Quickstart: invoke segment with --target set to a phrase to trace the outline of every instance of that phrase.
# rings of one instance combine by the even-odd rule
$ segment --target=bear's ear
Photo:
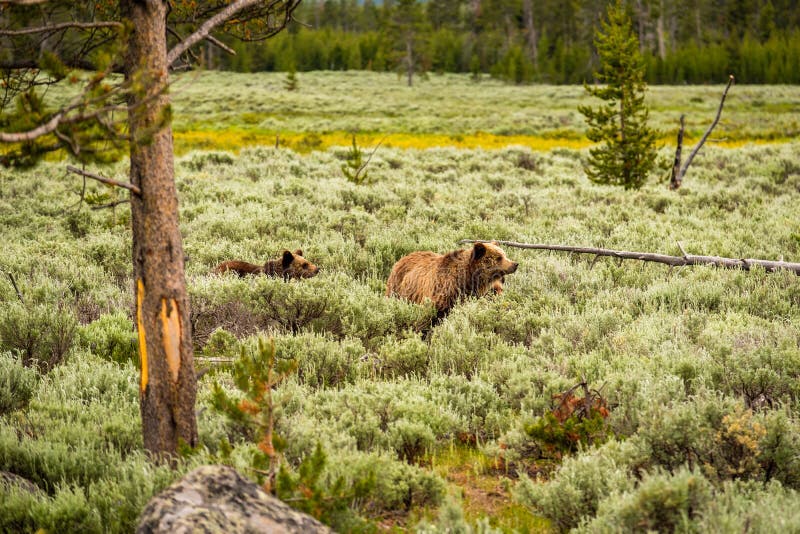
[[[486,251],[486,246],[482,243],[475,243],[473,248],[472,255],[472,261],[476,261],[481,259],[485,255]]]
[[[282,261],[282,265],[284,269],[289,267],[294,260],[294,256],[291,251],[287,250],[283,251]]]
[[[303,255],[303,251],[300,249],[298,249],[294,251],[294,255],[302,257]]]

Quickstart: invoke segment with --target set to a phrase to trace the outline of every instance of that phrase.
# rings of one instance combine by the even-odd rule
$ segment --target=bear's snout
[[[517,269],[519,265],[520,264],[516,262],[512,262],[512,264],[510,268],[509,268],[507,272],[510,274],[516,272]]]

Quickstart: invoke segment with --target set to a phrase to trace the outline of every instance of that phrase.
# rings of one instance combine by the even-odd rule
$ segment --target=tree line
[[[233,40],[225,41],[237,54],[232,56],[209,42],[204,50],[208,67],[246,72],[267,71],[350,70],[481,73],[516,83],[532,82],[566,84],[591,81],[599,63],[591,41],[604,16],[608,3],[595,0],[387,0],[380,4],[371,0],[307,0],[299,6],[289,31],[261,43],[244,43]],[[645,65],[645,81],[652,84],[718,83],[734,72],[741,83],[800,83],[800,3],[796,0],[626,0],[624,6],[633,24]]]

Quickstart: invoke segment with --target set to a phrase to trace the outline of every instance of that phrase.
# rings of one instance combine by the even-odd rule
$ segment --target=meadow
[[[327,457],[315,485],[338,493],[346,505],[328,518],[340,531],[485,532],[633,532],[784,532],[800,530],[800,279],[792,273],[686,268],[505,248],[520,265],[500,296],[465,301],[423,338],[433,308],[384,297],[386,279],[395,260],[414,250],[453,251],[461,238],[498,239],[679,254],[678,240],[689,253],[800,261],[800,145],[796,137],[800,89],[791,86],[733,87],[715,137],[694,161],[680,190],[669,192],[663,179],[675,147],[660,148],[661,171],[637,192],[589,183],[581,168],[588,151],[576,105],[587,102],[580,87],[512,86],[455,75],[431,76],[410,90],[395,75],[345,72],[300,74],[298,91],[285,91],[283,74],[185,74],[175,86],[176,169],[197,362],[200,448],[187,452],[176,471],[149,462],[141,448],[128,215],[125,204],[109,211],[90,208],[124,195],[97,184],[87,184],[86,203],[77,204],[83,184],[55,160],[27,170],[0,169],[0,469],[34,485],[0,485],[0,531],[130,532],[149,497],[202,462],[226,462],[258,480],[252,435],[211,406],[214,383],[237,397],[230,361],[255,350],[258,338],[273,338],[278,356],[296,358],[299,368],[275,389],[276,432],[285,444],[284,464],[296,475],[319,443]],[[652,119],[668,143],[680,112],[686,112],[691,135],[698,138],[716,110],[721,87],[651,87]],[[299,248],[322,269],[318,277],[300,282],[212,275],[210,269],[225,259],[264,262],[286,248]],[[600,407],[585,419],[553,420],[558,396],[582,381],[594,391]],[[367,183],[354,184],[344,175],[352,133],[365,150],[384,139],[369,163]],[[126,179],[126,161],[95,169],[108,176]]]

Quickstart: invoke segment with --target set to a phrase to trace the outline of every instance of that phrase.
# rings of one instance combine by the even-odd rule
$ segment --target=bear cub
[[[288,250],[283,251],[281,258],[267,261],[263,266],[235,260],[223,262],[214,269],[214,273],[221,274],[231,271],[242,277],[249,274],[257,275],[262,274],[275,277],[282,277],[286,280],[293,279],[311,278],[317,275],[319,271],[318,267],[304,258],[302,250],[298,249],[294,253]]]
[[[426,251],[413,252],[397,261],[393,267],[387,282],[386,295],[399,297],[420,304],[427,299],[431,300],[437,309],[437,317],[442,318],[460,299],[470,296],[483,296],[492,291],[497,294],[501,293],[505,275],[515,273],[519,263],[509,260],[495,241],[490,243],[475,243],[471,249],[458,250],[443,254]]]

